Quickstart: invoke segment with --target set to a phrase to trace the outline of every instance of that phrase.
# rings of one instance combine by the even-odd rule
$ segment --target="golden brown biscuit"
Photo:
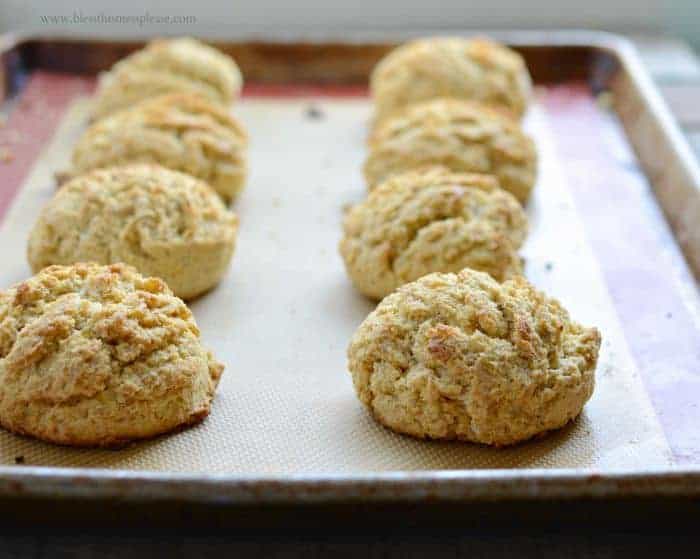
[[[116,63],[110,71],[100,76],[92,117],[99,119],[118,110],[128,108],[145,99],[171,93],[187,93],[196,94],[223,105],[229,105],[239,96],[243,81],[239,68],[232,59],[216,49],[191,38],[153,40],[145,47]]]
[[[189,299],[205,292],[216,285],[226,270],[234,252],[238,226],[237,216],[226,208],[220,198],[207,184],[188,175],[154,165],[137,164],[98,170],[76,177],[60,188],[42,211],[30,235],[28,246],[28,259],[34,273],[51,264],[70,264],[83,261],[93,261],[102,264],[124,262],[135,267],[142,273],[162,278],[179,297]]]
[[[410,106],[386,121],[374,131],[369,144],[369,154],[364,166],[364,172],[367,183],[370,189],[394,174],[429,164],[443,165],[456,172],[470,172],[494,174],[498,179],[501,187],[515,195],[521,203],[526,203],[536,180],[537,155],[534,142],[510,119],[477,103],[452,99],[436,99]]]
[[[171,94],[142,102],[133,108],[120,111],[93,124],[83,135],[73,151],[71,177],[95,169],[127,163],[155,163],[171,169],[188,173],[209,183],[227,202],[235,199],[244,186],[247,166],[246,160],[247,136],[241,125],[223,107],[191,94]]]
[[[560,304],[537,290],[521,276],[500,284],[486,274],[471,270],[464,270],[458,274],[432,274],[404,286],[383,300],[357,330],[348,349],[349,367],[358,396],[379,422],[398,432],[421,438],[465,440],[499,446],[512,444],[563,426],[578,415],[594,390],[594,376],[601,339],[597,329],[584,327],[572,321]]]
[[[139,439],[147,438],[200,422],[209,414],[211,402],[223,368],[201,344],[198,329],[191,313],[160,279],[143,277],[127,265],[76,264],[72,266],[53,266],[0,294],[0,425],[10,431],[59,444],[79,446],[115,446]]]
[[[363,294],[376,299],[382,298],[401,285],[433,272],[450,272],[469,267],[487,272],[500,281],[523,272],[517,252],[527,233],[527,219],[520,205],[513,196],[499,188],[496,179],[488,175],[456,174],[440,167],[432,167],[394,176],[371,192],[365,201],[352,208],[344,217],[344,235],[339,248],[352,282]]]
[[[402,45],[390,52],[375,68],[370,79],[370,88],[375,105],[377,121],[381,121],[398,109],[414,103],[440,97],[449,97],[479,101],[496,107],[520,119],[527,108],[531,94],[531,80],[523,59],[519,54],[501,44],[482,38],[434,37],[416,40]]]

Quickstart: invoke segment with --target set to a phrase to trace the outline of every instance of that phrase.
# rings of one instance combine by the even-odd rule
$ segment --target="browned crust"
[[[513,448],[546,438],[556,432],[560,432],[576,423],[580,417],[582,412],[572,417],[560,426],[555,428],[549,429],[536,433],[529,438],[516,440],[511,442],[500,442],[488,443],[458,436],[449,438],[441,437],[433,437],[427,434],[420,435],[404,430],[397,426],[389,426],[385,425],[375,412],[373,408],[366,406],[365,407],[369,414],[378,425],[387,431],[397,433],[415,440],[431,442],[454,442],[475,445],[485,448],[504,449]]]
[[[37,440],[59,446],[75,448],[89,448],[111,450],[120,450],[138,443],[156,439],[177,434],[195,426],[201,423],[209,416],[211,409],[211,404],[207,408],[195,411],[183,422],[169,429],[142,436],[138,436],[131,438],[122,438],[116,437],[103,439],[92,442],[78,441],[70,439],[61,440],[37,435],[33,434],[21,429],[12,428],[2,425],[3,429],[16,435],[29,439]]]

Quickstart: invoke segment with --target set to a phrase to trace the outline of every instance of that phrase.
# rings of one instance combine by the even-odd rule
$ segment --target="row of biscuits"
[[[229,266],[236,244],[238,217],[229,207],[245,184],[247,133],[229,113],[229,104],[239,95],[243,79],[234,61],[214,49],[191,39],[158,40],[117,63],[100,81],[94,102],[93,121],[74,148],[70,169],[60,175],[61,186],[41,212],[28,240],[28,259],[35,276],[0,293],[0,425],[13,432],[61,444],[77,446],[116,446],[191,425],[207,417],[223,367],[202,345],[194,317],[182,300],[196,297],[215,287]]]
[[[29,261],[35,273],[48,265],[90,261],[105,264],[123,262],[134,266],[142,273],[163,278],[178,297],[191,300],[218,284],[234,253],[239,217],[225,206],[233,202],[244,187],[247,171],[247,134],[239,122],[229,113],[229,105],[240,92],[242,77],[234,61],[222,53],[190,38],[154,41],[118,63],[101,77],[92,112],[95,119],[78,141],[72,153],[70,169],[59,176],[62,187],[44,209],[29,239]]]
[[[521,128],[514,116],[522,117],[531,96],[531,81],[523,59],[508,47],[483,39],[438,38],[418,40],[398,47],[381,60],[372,73],[370,85],[375,107],[374,121],[368,141],[368,155],[363,168],[370,196],[349,212],[344,221],[344,235],[340,249],[352,281],[363,294],[379,299],[399,286],[431,272],[455,272],[467,267],[487,272],[500,281],[523,272],[518,253],[527,233],[527,219],[521,205],[526,204],[536,181],[537,155],[534,142]]]
[[[595,371],[601,339],[598,330],[574,323],[559,302],[538,291],[522,275],[522,262],[517,253],[527,234],[527,218],[523,209],[535,184],[537,155],[534,143],[518,124],[528,105],[532,83],[522,58],[507,47],[484,39],[434,38],[414,41],[394,49],[375,68],[370,82],[375,112],[364,169],[369,195],[346,213],[339,249],[352,283],[362,294],[381,302],[357,329],[348,348],[349,367],[359,399],[379,422],[394,431],[420,438],[470,441],[498,446],[513,444],[561,427],[578,416],[593,392]]]
[[[423,438],[454,439],[501,445],[516,443],[560,426],[577,416],[592,393],[601,334],[574,322],[559,303],[539,292],[524,279],[517,250],[528,232],[523,206],[535,181],[535,149],[514,120],[525,112],[530,87],[524,62],[507,48],[481,40],[423,40],[400,47],[378,66],[371,83],[377,111],[366,170],[371,193],[346,215],[341,252],[352,280],[363,293],[382,301],[357,330],[348,349],[349,365],[358,397],[381,423],[396,431]],[[100,83],[94,123],[75,150],[70,177],[43,212],[29,240],[29,259],[37,275],[0,294],[0,425],[12,431],[71,446],[114,446],[196,423],[207,415],[223,366],[202,346],[192,314],[177,294],[191,298],[214,286],[232,258],[238,218],[226,207],[240,189],[245,172],[245,134],[228,120],[211,117],[217,104],[228,103],[240,87],[228,64],[209,62],[218,53],[191,40],[159,41],[119,63]]]

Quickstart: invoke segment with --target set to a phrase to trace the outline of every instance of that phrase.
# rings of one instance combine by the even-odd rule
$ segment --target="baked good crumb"
[[[162,278],[179,298],[191,299],[214,287],[226,271],[234,253],[238,228],[238,219],[235,213],[227,209],[219,197],[209,185],[188,175],[155,165],[135,164],[95,170],[74,178],[60,188],[42,210],[30,234],[27,253],[32,270],[36,272],[49,265],[92,261],[104,264],[124,262],[135,267],[142,273]]]
[[[499,188],[497,179],[487,175],[453,173],[442,167],[429,167],[393,176],[371,192],[365,201],[356,205],[345,214],[343,222],[344,234],[339,246],[348,274],[359,291],[372,298],[380,299],[401,285],[433,272],[455,272],[467,267],[487,272],[500,281],[522,273],[522,264],[517,252],[527,234],[527,219],[518,201],[509,193]]]
[[[0,425],[9,431],[63,445],[109,447],[155,436],[200,422],[207,416],[223,367],[201,344],[199,331],[191,312],[160,279],[142,276],[132,267],[122,264],[103,265],[81,263],[69,266],[50,266],[31,278],[0,293]]]
[[[537,151],[533,141],[516,122],[481,104],[470,101],[439,98],[409,106],[386,120],[375,129],[368,144],[369,152],[364,167],[364,175],[370,189],[395,174],[426,165],[442,165],[456,172],[486,173],[494,175],[499,181],[500,186],[511,193],[523,204],[528,200],[535,183],[537,171]]]
[[[93,118],[98,119],[147,99],[170,93],[187,93],[196,94],[217,103],[228,106],[238,97],[242,88],[243,80],[240,70],[234,61],[222,52],[193,38],[154,39],[144,47],[119,61],[107,72],[100,75],[93,110]]]
[[[594,389],[594,378],[601,338],[597,329],[584,327],[573,321],[560,303],[537,290],[520,276],[500,284],[484,273],[466,269],[456,274],[435,273],[403,286],[383,300],[355,332],[348,350],[349,368],[358,397],[379,422],[397,432],[420,438],[469,441],[498,446],[510,445],[561,427],[578,416]]]
[[[528,106],[532,92],[532,82],[523,58],[515,51],[497,42],[480,37],[470,39],[458,37],[429,37],[408,42],[391,51],[377,65],[371,74],[370,87],[376,110],[375,119],[379,122],[405,106],[438,97],[449,97],[479,101],[493,106],[514,118],[522,117]]]

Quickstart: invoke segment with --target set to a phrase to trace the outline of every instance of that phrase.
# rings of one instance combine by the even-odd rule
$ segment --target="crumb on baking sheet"
[[[6,148],[0,147],[0,162],[5,163],[9,163],[13,161],[15,156],[14,155],[10,150]]]
[[[614,97],[612,92],[608,91],[603,91],[596,96],[596,102],[599,108],[603,110],[611,110],[614,104]]]
[[[318,106],[314,105],[310,105],[305,112],[306,117],[310,120],[321,120],[325,116],[323,112]]]

